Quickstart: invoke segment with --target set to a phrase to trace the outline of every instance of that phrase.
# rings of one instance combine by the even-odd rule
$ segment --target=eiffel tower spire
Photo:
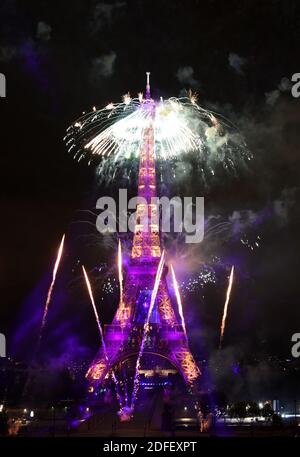
[[[148,125],[145,127],[141,144],[138,184],[138,196],[140,201],[137,205],[135,229],[131,256],[135,261],[144,262],[152,262],[160,258],[161,254],[159,231],[159,217],[157,204],[153,201],[156,196],[157,198],[156,183],[155,158],[155,149],[154,128],[153,123],[155,116],[155,104],[153,100],[150,100],[150,92],[149,77],[150,73],[148,73],[146,98],[147,102],[140,108],[148,111]]]
[[[150,99],[151,98],[150,83],[150,72],[146,72],[147,79],[146,88],[146,99]]]

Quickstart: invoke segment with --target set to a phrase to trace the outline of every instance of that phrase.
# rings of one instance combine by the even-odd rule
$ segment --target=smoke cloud
[[[111,51],[110,53],[102,55],[101,57],[94,58],[92,62],[91,74],[91,78],[94,83],[97,83],[101,81],[102,78],[106,79],[112,76],[114,72],[114,67],[117,56],[115,52]]]
[[[194,78],[194,71],[193,67],[189,66],[185,66],[183,67],[179,67],[177,71],[176,76],[177,80],[183,85],[186,85],[192,88],[195,88],[199,86],[199,82],[198,80]]]
[[[39,21],[37,25],[36,37],[38,40],[45,41],[49,41],[51,38],[52,27],[46,23],[42,21]]]
[[[235,70],[238,74],[243,74],[243,67],[247,61],[248,60],[244,58],[235,53],[229,53],[228,58],[229,66]]]

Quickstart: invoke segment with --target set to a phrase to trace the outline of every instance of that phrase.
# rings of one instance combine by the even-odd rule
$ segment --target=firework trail
[[[94,312],[101,339],[101,342],[104,349],[105,356],[107,359],[107,353],[101,325],[99,317],[94,299],[92,290],[90,282],[84,266],[82,264],[82,268],[87,287],[90,299]]]
[[[55,264],[53,270],[52,277],[52,281],[48,290],[47,298],[45,304],[42,320],[41,326],[36,347],[34,351],[33,357],[30,365],[32,365],[40,349],[41,341],[44,328],[46,324],[49,306],[50,302],[51,302],[52,294],[55,283],[57,273],[60,263],[63,252],[64,243],[65,237],[65,233],[61,240],[61,241],[57,255]],[[26,381],[22,395],[24,397],[26,396],[30,385],[32,381],[32,372],[30,373]]]
[[[94,298],[90,282],[86,271],[84,266],[82,264],[82,268],[87,287],[91,303],[92,303],[93,308],[97,324],[99,331],[101,342],[103,349],[104,356],[107,363],[108,363],[109,359],[108,358],[107,350],[101,325]],[[122,400],[121,398],[119,384],[114,371],[112,369],[112,378],[114,383],[115,383],[117,396],[119,403],[121,409],[122,407]]]
[[[122,373],[124,381],[124,402],[127,407],[129,407],[129,402],[128,385],[128,380],[125,372],[124,365],[123,366],[121,369],[122,369]]]
[[[179,314],[181,319],[182,326],[186,337],[187,337],[186,327],[185,325],[185,321],[183,313],[182,303],[179,288],[178,283],[176,279],[175,273],[172,263],[171,265],[171,271],[173,283],[173,285],[177,301]]]
[[[122,262],[122,249],[121,242],[119,239],[118,250],[118,270],[119,276],[120,294],[120,303],[122,307],[123,305],[123,281]]]
[[[57,256],[52,275],[52,281],[49,288],[45,305],[42,321],[39,338],[38,348],[40,343],[42,335],[43,330],[45,326],[47,318],[49,305],[52,297],[52,294],[56,278],[57,273],[60,263],[63,252],[64,242],[65,238],[65,234],[64,234],[61,241],[58,252]]]
[[[132,395],[131,408],[132,412],[134,408],[134,403],[137,397],[138,390],[139,386],[139,373],[141,357],[142,357],[146,340],[147,335],[149,330],[149,323],[150,319],[154,306],[162,273],[163,272],[165,252],[163,250],[161,257],[158,267],[155,279],[154,287],[152,292],[151,297],[150,303],[146,320],[144,326],[144,331],[139,353],[137,358],[135,375],[134,380],[134,385]]]
[[[221,326],[220,338],[219,349],[221,349],[224,335],[226,320],[228,308],[233,281],[234,273],[234,266],[232,266],[230,275],[229,280],[228,286],[226,294],[226,298],[224,306],[223,316]]]

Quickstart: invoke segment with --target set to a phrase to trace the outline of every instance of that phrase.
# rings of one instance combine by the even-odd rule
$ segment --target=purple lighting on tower
[[[137,361],[135,381],[139,378],[139,370],[145,357],[149,354],[154,354],[168,360],[181,374],[188,386],[193,387],[201,374],[190,351],[186,334],[181,324],[181,320],[177,313],[177,305],[173,303],[168,289],[167,278],[168,268],[163,262],[160,234],[158,205],[153,203],[153,198],[157,198],[155,159],[155,142],[154,125],[156,104],[151,98],[150,87],[150,72],[147,72],[146,97],[141,102],[141,109],[150,112],[149,120],[142,133],[140,152],[140,158],[138,182],[138,196],[142,197],[137,204],[135,226],[130,261],[124,270],[123,295],[120,300],[112,325],[106,326],[105,343],[100,349],[87,374],[91,392],[101,384],[110,372],[133,356],[138,357]],[[133,394],[133,404],[137,398],[138,386],[135,382]],[[160,264],[159,276],[156,275]]]
[[[150,72],[146,72],[147,77],[146,90],[146,99],[150,99],[151,98],[150,85]]]

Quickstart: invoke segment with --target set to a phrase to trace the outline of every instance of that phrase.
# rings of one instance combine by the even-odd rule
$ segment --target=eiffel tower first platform
[[[104,337],[106,349],[106,354],[101,346],[86,375],[89,385],[89,391],[94,392],[109,376],[111,372],[131,358],[137,359],[140,348],[157,271],[162,253],[157,205],[153,203],[152,197],[156,197],[155,144],[154,132],[155,104],[150,94],[149,73],[147,73],[146,95],[141,108],[149,111],[149,123],[144,130],[141,145],[138,184],[138,196],[143,198],[145,203],[137,203],[135,227],[130,261],[125,273],[123,292],[112,325],[106,325]],[[148,333],[143,355],[155,355],[167,360],[181,375],[189,388],[194,388],[201,374],[189,348],[188,340],[183,328],[177,308],[169,292],[167,282],[168,267],[164,265],[153,310],[151,314]]]

